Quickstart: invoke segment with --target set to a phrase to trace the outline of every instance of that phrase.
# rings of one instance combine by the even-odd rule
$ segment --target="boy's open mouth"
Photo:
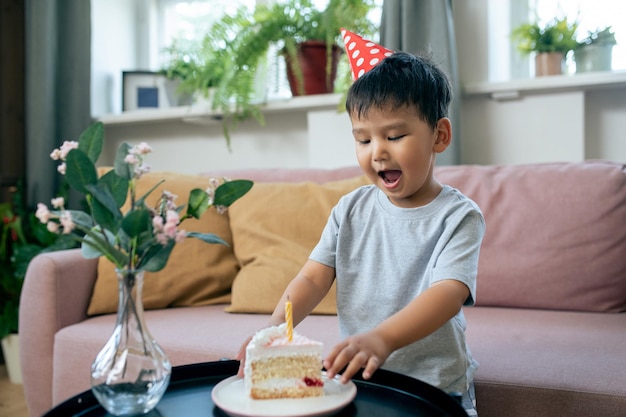
[[[378,174],[383,180],[385,184],[389,185],[393,185],[394,184],[398,181],[402,174],[402,171],[398,170],[389,170],[385,171],[380,171]]]

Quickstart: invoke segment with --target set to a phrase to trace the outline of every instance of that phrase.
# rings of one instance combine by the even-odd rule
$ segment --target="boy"
[[[345,368],[340,378],[345,383],[361,368],[366,380],[380,367],[415,377],[451,393],[463,393],[463,405],[469,415],[475,415],[472,377],[478,365],[465,344],[465,320],[461,307],[474,304],[478,258],[485,225],[480,209],[457,190],[437,182],[433,175],[436,156],[448,147],[452,138],[451,124],[446,112],[452,96],[446,75],[428,60],[404,53],[394,53],[346,31],[344,37],[355,80],[349,91],[346,106],[351,121],[358,163],[373,185],[362,187],[344,196],[333,209],[320,239],[304,266],[287,288],[270,320],[270,326],[284,322],[284,305],[288,296],[292,304],[294,325],[303,320],[322,299],[337,279],[337,308],[342,342],[333,347],[323,363],[330,379]]]

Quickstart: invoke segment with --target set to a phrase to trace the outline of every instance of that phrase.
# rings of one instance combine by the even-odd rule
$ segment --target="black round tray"
[[[416,379],[385,370],[378,370],[370,380],[365,381],[360,374],[355,376],[353,380],[357,387],[356,399],[334,415],[340,417],[365,416],[380,417],[409,416],[438,417],[467,417],[466,413],[456,400],[439,389]],[[209,416],[226,417],[228,415],[214,405],[211,398],[211,392],[214,386],[225,378],[235,375],[239,366],[239,362],[230,360],[174,367],[170,384],[165,394],[155,409],[144,417],[205,417]],[[46,413],[43,417],[110,417],[111,415],[102,408],[90,390],[71,398]]]

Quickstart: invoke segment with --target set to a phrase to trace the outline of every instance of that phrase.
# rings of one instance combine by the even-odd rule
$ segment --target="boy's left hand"
[[[345,366],[346,368],[340,378],[340,383],[347,383],[353,375],[357,373],[363,367],[363,379],[369,379],[372,375],[386,360],[391,353],[390,349],[383,338],[378,335],[374,331],[363,333],[349,337],[335,346],[324,360],[324,367],[326,368],[328,378],[334,378]]]

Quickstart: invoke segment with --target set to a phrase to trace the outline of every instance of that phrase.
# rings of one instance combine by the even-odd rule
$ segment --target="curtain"
[[[39,202],[48,203],[60,190],[61,177],[56,170],[57,163],[51,160],[49,156],[53,149],[58,147],[66,140],[77,140],[81,132],[91,123],[90,104],[90,79],[91,5],[89,0],[26,0],[26,165],[27,203],[32,206]]]
[[[453,90],[453,98],[450,108],[450,117],[452,125],[453,137],[451,146],[443,153],[438,156],[438,164],[449,165],[460,163],[460,125],[459,121],[461,90],[459,79],[455,36],[452,15],[452,7],[451,0],[384,0],[380,33],[380,43],[387,48],[417,54],[423,53],[430,54],[432,58],[449,76]]]

